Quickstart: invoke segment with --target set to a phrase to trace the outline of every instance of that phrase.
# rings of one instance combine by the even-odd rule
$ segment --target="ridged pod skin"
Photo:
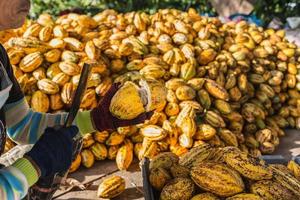
[[[224,156],[224,159],[227,164],[245,177],[250,179],[253,180],[258,180],[271,179],[273,176],[272,171],[270,170],[257,159],[250,156],[245,153],[240,151],[238,148],[230,147]]]
[[[167,135],[167,132],[162,128],[158,126],[154,125],[148,125],[146,126],[142,128],[141,128],[140,132],[143,136],[148,138],[150,140],[160,140],[164,139]]]
[[[69,172],[72,173],[78,170],[80,166],[81,162],[81,156],[79,153],[76,158],[72,163],[70,167]]]
[[[112,132],[107,139],[105,143],[107,143],[105,144],[110,146],[117,145],[118,145],[124,142],[125,136],[126,135],[120,134],[117,132]]]
[[[115,160],[117,156],[118,150],[120,148],[119,145],[115,145],[113,146],[109,146],[108,150],[108,154],[107,158],[111,160]]]
[[[36,52],[27,55],[22,59],[19,65],[20,69],[25,72],[31,72],[38,68],[43,62],[43,57],[41,53],[40,52]]]
[[[110,132],[106,131],[99,132],[98,131],[93,134],[94,140],[100,143],[105,143],[105,142],[109,136],[109,133]]]
[[[50,108],[53,110],[59,110],[63,108],[64,107],[64,103],[63,102],[60,94],[53,94],[55,95],[50,95]]]
[[[114,176],[107,178],[100,184],[98,188],[97,197],[102,198],[110,199],[119,196],[125,189],[125,180],[121,177],[117,176]]]
[[[87,148],[91,146],[95,143],[95,139],[94,141],[92,134],[88,133],[90,134],[85,134],[83,138],[83,148]]]
[[[237,172],[223,164],[216,163],[212,162],[201,162],[194,166],[191,171],[191,177],[196,184],[202,189],[206,191],[211,192],[219,196],[226,197],[232,196],[241,192],[244,191],[244,184],[241,177]]]
[[[274,175],[273,176],[274,180],[279,183],[282,187],[284,187],[288,189],[295,194],[297,198],[300,198],[300,181],[290,173],[288,173],[279,168],[278,168],[275,166],[269,166],[269,167],[273,172]]]
[[[31,101],[31,107],[34,111],[38,112],[42,112],[45,113],[49,110],[49,106],[50,104],[49,99],[47,95],[40,91],[36,91],[32,96]]]
[[[167,170],[169,170],[173,164],[177,164],[179,159],[178,156],[171,152],[164,152],[157,155],[158,156],[153,157],[150,163],[149,168],[151,170],[157,168],[163,168]]]
[[[194,196],[193,196],[191,200],[219,200],[219,198],[213,194],[211,193],[201,193],[203,194],[198,194]]]
[[[55,94],[59,92],[59,86],[54,82],[48,79],[42,79],[37,82],[37,85],[40,90],[46,94]]]
[[[44,42],[48,42],[51,38],[52,40],[53,35],[52,34],[52,30],[53,30],[51,26],[46,26],[42,28],[39,33],[39,39]]]
[[[95,158],[93,154],[90,150],[86,149],[84,149],[81,153],[81,158],[82,158],[81,162],[83,166],[87,168],[91,168],[93,165],[95,161]]]
[[[217,83],[211,80],[206,79],[205,83],[204,85],[207,91],[210,94],[216,98],[227,101],[229,100],[229,96],[226,90],[221,86]]]
[[[126,170],[128,169],[130,165],[133,160],[133,144],[129,141],[131,140],[125,140],[124,144],[120,147],[117,154],[116,159],[117,166],[119,170]]]
[[[97,143],[93,144],[90,148],[90,149],[94,155],[96,160],[105,160],[107,158],[108,152],[106,146],[104,144]]]
[[[286,188],[282,186],[277,182],[275,182],[271,180],[264,180],[256,182],[250,186],[250,190],[252,194],[253,193],[259,196],[261,199],[266,200],[275,200],[299,199],[293,193]]]
[[[300,179],[300,168],[299,163],[298,165],[295,161],[291,160],[288,164],[287,166],[288,168],[293,174],[296,178],[298,178],[299,181]]]
[[[171,180],[171,177],[169,173],[166,169],[162,168],[155,168],[150,171],[149,179],[150,183],[156,190],[161,191],[163,188],[167,183],[167,182]]]
[[[182,166],[178,164],[173,164],[170,169],[170,172],[173,178],[189,178],[190,170],[186,167]]]
[[[58,62],[61,56],[61,51],[58,49],[53,49],[44,54],[45,60],[51,63],[53,63]]]
[[[73,97],[75,94],[75,86],[71,83],[66,83],[63,87],[62,89],[61,96],[62,101],[68,106],[70,106],[72,102]]]
[[[192,180],[188,178],[175,178],[166,185],[163,189],[160,195],[160,200],[180,200],[178,199],[185,200],[190,200],[194,192],[195,188],[195,186]]]
[[[188,168],[191,169],[194,163],[199,162],[205,161],[211,155],[212,151],[212,149],[209,144],[205,144],[205,143],[203,144],[193,148],[187,153],[180,157],[179,162],[179,164]]]
[[[59,65],[59,69],[60,67],[61,71],[68,75],[73,76],[78,75],[80,73],[81,69],[77,64],[69,61],[63,61],[65,62],[61,62]]]
[[[259,196],[255,194],[247,193],[240,193],[242,194],[238,194],[234,196],[227,198],[225,199],[228,200],[261,200],[263,199]]]

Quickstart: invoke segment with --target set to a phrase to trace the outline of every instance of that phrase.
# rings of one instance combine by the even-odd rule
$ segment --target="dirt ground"
[[[56,195],[56,200],[98,200],[97,196],[97,191],[98,185],[102,182],[103,178],[108,177],[114,175],[119,175],[126,179],[126,189],[124,193],[120,196],[113,200],[140,200],[144,199],[143,191],[142,176],[138,163],[138,161],[135,161],[128,171],[118,171],[114,161],[101,161],[103,162],[98,162],[90,169],[86,169],[82,168],[75,173],[70,175],[70,177],[75,178],[86,186],[86,190],[82,191],[77,188],[66,190],[60,190]],[[300,155],[300,130],[287,130],[285,137],[281,138],[279,146],[274,154],[283,156],[288,159],[294,156]]]

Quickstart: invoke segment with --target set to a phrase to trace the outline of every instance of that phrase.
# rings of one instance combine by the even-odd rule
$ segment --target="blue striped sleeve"
[[[17,168],[10,166],[12,167],[7,167],[0,170],[0,192],[1,200],[18,200],[24,198],[27,192],[28,188],[28,184],[25,176]]]
[[[17,143],[20,144],[34,144],[40,137],[44,132],[47,127],[53,127],[63,125],[67,117],[67,113],[61,113],[55,114],[34,112],[28,105],[24,97],[19,101],[8,104],[4,106],[7,130],[9,137]],[[79,129],[82,134],[93,132],[95,131],[91,125],[89,114],[86,114],[86,110],[85,112],[79,112],[74,121],[74,125],[77,125]]]

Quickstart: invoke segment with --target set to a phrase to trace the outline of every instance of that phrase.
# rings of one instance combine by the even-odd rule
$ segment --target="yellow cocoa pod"
[[[98,96],[99,96],[103,97],[109,89],[111,87],[112,83],[112,79],[108,77],[106,77],[96,88],[95,90]]]
[[[166,200],[170,199],[175,200],[175,199],[188,200],[192,198],[193,194],[195,191],[195,186],[193,182],[190,178],[176,178],[172,180],[171,180],[162,190],[160,197],[161,200]]]
[[[134,154],[138,159],[141,150],[142,148],[142,143],[136,143],[134,146]]]
[[[196,74],[196,69],[195,65],[194,65],[189,62],[186,63],[181,66],[180,77],[184,79],[185,80],[189,80],[193,78]]]
[[[95,143],[95,139],[94,141],[92,134],[89,133],[89,134],[84,135],[83,140],[83,148],[87,148],[94,144]]]
[[[174,116],[178,115],[178,114],[180,111],[179,105],[176,103],[168,103],[165,108],[165,112],[167,116]]]
[[[226,200],[261,200],[261,197],[255,194],[249,193],[240,193],[242,194],[238,194],[234,196],[226,198]]]
[[[230,104],[223,100],[217,99],[216,101],[215,99],[215,103],[214,101],[215,106],[217,109],[219,111],[223,114],[228,114],[232,112],[232,108],[231,108]]]
[[[66,50],[65,49],[62,53],[61,57],[62,61],[69,61],[75,63],[77,63],[79,59],[75,52]]]
[[[132,162],[133,160],[133,144],[129,141],[131,140],[125,140],[123,145],[122,145],[118,151],[116,158],[116,160],[117,166],[119,170],[127,170]]]
[[[118,176],[113,176],[106,179],[100,184],[98,188],[97,197],[101,198],[110,199],[116,197],[122,193],[125,189],[125,180],[122,178]]]
[[[141,75],[148,79],[158,79],[162,78],[165,74],[166,73],[164,68],[162,66],[154,64],[150,65],[148,65],[144,67],[140,70]]]
[[[147,112],[155,110],[160,111],[162,111],[164,108],[166,104],[166,99],[167,91],[163,83],[160,82],[155,80],[142,80],[139,82],[142,91],[145,91],[147,97],[147,101],[146,110]]]
[[[205,82],[205,79],[203,78],[193,78],[191,79],[187,82],[193,89],[198,91],[198,90],[202,89],[203,86]]]
[[[54,82],[48,79],[42,79],[37,82],[37,85],[40,90],[46,94],[55,94],[59,92],[59,86]]]
[[[85,52],[88,58],[92,60],[94,60],[98,59],[99,55],[99,51],[98,50],[94,44],[93,41],[88,41],[85,46]]]
[[[41,53],[40,52],[37,52],[29,54],[22,59],[19,65],[20,69],[25,72],[31,72],[38,68],[43,62],[43,57]]]
[[[91,151],[94,155],[96,160],[105,160],[107,158],[108,152],[106,146],[103,144],[97,143],[97,142],[91,146],[90,149]]]
[[[33,24],[27,28],[23,35],[24,38],[32,37],[36,37],[38,36],[41,29],[42,28],[41,25],[40,25],[36,23],[37,24]]]
[[[12,65],[13,72],[15,77],[16,77],[17,80],[24,75],[23,71],[18,67],[14,65]]]
[[[167,182],[171,180],[171,176],[167,170],[163,168],[155,168],[151,170],[149,176],[149,181],[150,183],[156,190],[161,191],[163,188],[167,183]]]
[[[71,77],[66,74],[62,72],[58,74],[53,77],[52,81],[56,83],[57,84],[62,87],[63,86],[67,83],[69,82],[70,78]]]
[[[73,97],[75,94],[75,89],[76,89],[74,85],[71,83],[66,83],[63,87],[62,89],[61,96],[62,101],[68,106],[70,106],[72,102],[73,98]]]
[[[211,62],[214,61],[214,60],[217,55],[216,51],[212,49],[207,49],[203,51],[199,54],[198,61],[200,65],[206,65]]]
[[[115,146],[109,146],[108,151],[108,159],[113,160],[115,160],[117,156],[118,151],[120,147],[117,145],[113,145]]]
[[[195,98],[196,94],[195,90],[192,88],[188,86],[181,86],[177,88],[176,93],[176,97],[181,101],[187,100],[191,100]]]
[[[57,49],[64,49],[66,45],[65,41],[59,38],[53,38],[55,39],[51,39],[48,44],[49,44],[50,47]]]
[[[56,25],[53,29],[53,35],[57,38],[64,38],[68,36],[68,34],[66,30],[60,25]]]
[[[125,136],[126,135],[120,134],[117,132],[112,132],[109,136],[109,137],[106,141],[106,145],[112,146],[114,145],[118,145],[124,142]]]
[[[210,125],[208,124],[200,124],[198,127],[198,129],[195,135],[194,136],[195,139],[200,140],[209,140],[215,136],[216,134],[216,129]]]
[[[32,96],[31,101],[31,107],[34,111],[38,112],[42,112],[46,113],[49,109],[49,103],[50,105],[49,99],[47,95],[40,91],[36,91]]]
[[[63,40],[66,44],[67,48],[69,48],[69,50],[74,51],[82,51],[84,50],[84,46],[80,41],[75,38],[69,37],[65,37],[67,38],[63,38]]]
[[[208,111],[205,115],[205,121],[211,125],[212,126],[217,128],[222,127],[222,128],[226,126],[226,125],[223,119],[220,115],[213,111]]]
[[[115,73],[119,72],[125,68],[125,64],[123,60],[119,59],[115,59],[111,61],[111,68],[112,72],[116,72]]]
[[[148,140],[150,139],[145,138],[143,141],[141,151],[140,149],[139,158],[141,160],[145,157],[151,158],[155,156],[157,154],[158,146],[156,142],[157,141]]]
[[[38,23],[43,26],[50,26],[54,25],[54,23],[53,19],[51,15],[47,13],[43,13],[40,15],[39,16],[37,20],[37,24]]]
[[[81,160],[81,156],[79,153],[76,158],[72,163],[70,167],[69,172],[72,173],[78,170],[80,166],[81,162],[82,158]]]
[[[100,143],[105,143],[105,142],[109,136],[109,132],[107,131],[104,131],[100,132],[96,132],[93,134],[94,140]]]
[[[92,167],[95,161],[95,158],[92,152],[88,149],[84,149],[83,151],[82,149],[81,155],[80,153],[82,159],[81,162],[84,167],[88,168]]]
[[[80,107],[83,108],[87,108],[92,105],[93,101],[96,100],[96,94],[94,89],[88,89],[85,93],[82,99],[82,101]]]
[[[46,26],[42,28],[39,33],[39,39],[44,42],[48,42],[51,38],[52,40],[53,35],[52,34],[52,27],[50,26]]]
[[[45,60],[51,63],[55,63],[55,62],[59,61],[59,60],[61,56],[61,51],[57,49],[53,49],[44,54],[45,58]]]
[[[47,78],[51,79],[56,75],[62,72],[59,67],[59,63],[55,63],[51,65],[50,66],[47,70],[46,73]]]
[[[204,193],[200,194],[193,196],[191,200],[219,200],[219,198],[213,194],[211,193]]]
[[[216,98],[221,99],[227,101],[229,100],[229,95],[225,89],[226,88],[224,88],[220,85],[214,81],[213,80],[209,80],[207,79],[205,83],[205,87],[206,89],[209,93],[210,94]]]
[[[63,108],[64,107],[64,103],[62,102],[61,95],[59,94],[53,94],[55,95],[50,95],[50,108],[53,110],[59,110]]]
[[[25,55],[25,52],[21,50],[15,49],[11,49],[13,50],[8,51],[8,56],[11,64],[13,65],[17,65]]]
[[[144,127],[140,130],[140,133],[145,137],[147,137],[147,139],[152,140],[160,140],[164,139],[167,135],[167,132],[163,129],[158,126],[154,125],[148,125]]]
[[[46,73],[45,68],[41,67],[38,68],[32,72],[33,77],[37,80],[41,80],[46,78]]]
[[[139,89],[137,85],[136,85],[132,82],[126,82],[116,93],[113,97],[109,108],[111,113],[115,116],[121,119],[133,119],[145,111],[142,100],[139,93]]]
[[[223,141],[224,141],[227,146],[233,146],[238,147],[238,140],[236,135],[229,130],[227,129],[219,129],[218,134]]]
[[[61,70],[61,71],[70,76],[74,76],[80,74],[81,68],[80,66],[75,63],[68,61],[63,61],[65,62],[60,62],[59,67]]]
[[[45,52],[48,48],[48,46],[42,42],[35,38],[25,38],[17,37],[13,37],[9,39],[7,43],[8,47],[21,49],[27,54],[29,54],[37,52]]]
[[[183,79],[179,78],[173,78],[166,82],[166,84],[165,84],[167,89],[174,91],[176,91],[177,88],[181,86],[185,86],[186,84],[186,83]]]
[[[191,177],[196,184],[202,189],[206,191],[211,192],[218,195],[218,196],[227,197],[232,196],[239,193],[243,191],[245,187],[242,179],[239,174],[235,171],[226,166],[227,165],[211,162],[200,162],[192,168],[191,173]],[[213,174],[215,175],[211,179],[207,179],[208,174]]]

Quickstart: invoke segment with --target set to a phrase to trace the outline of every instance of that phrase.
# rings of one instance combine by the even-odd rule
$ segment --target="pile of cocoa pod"
[[[155,190],[160,192],[160,200],[217,200],[221,199],[232,200],[292,200],[300,198],[300,166],[294,161],[290,161],[287,166],[279,164],[267,164],[262,160],[251,156],[235,147],[213,148],[207,143],[191,149],[189,152],[180,157],[171,152],[166,152],[154,157],[150,163],[149,168],[150,172],[149,177],[150,184],[155,188]]]
[[[128,169],[135,153],[138,158],[151,157],[168,150],[178,155],[184,154],[191,148],[204,143],[216,147],[235,146],[245,152],[255,156],[272,153],[284,135],[284,127],[300,128],[300,48],[286,40],[284,30],[264,29],[253,24],[248,24],[244,21],[223,23],[219,19],[201,16],[192,8],[185,12],[173,9],[164,9],[152,15],[142,12],[118,13],[113,10],[106,10],[92,17],[86,15],[70,14],[54,18],[47,14],[43,14],[35,21],[29,20],[22,28],[6,32],[4,45],[7,50],[16,77],[21,86],[32,109],[41,112],[57,113],[68,109],[78,82],[83,62],[93,64],[92,73],[88,83],[88,88],[81,104],[83,111],[94,108],[114,82],[138,81],[141,77],[158,80],[164,83],[168,91],[166,104],[155,112],[150,120],[140,125],[121,128],[113,132],[91,133],[85,137],[84,149],[73,166],[75,171],[82,162],[85,167],[91,167],[95,160],[116,159],[119,169]]]

